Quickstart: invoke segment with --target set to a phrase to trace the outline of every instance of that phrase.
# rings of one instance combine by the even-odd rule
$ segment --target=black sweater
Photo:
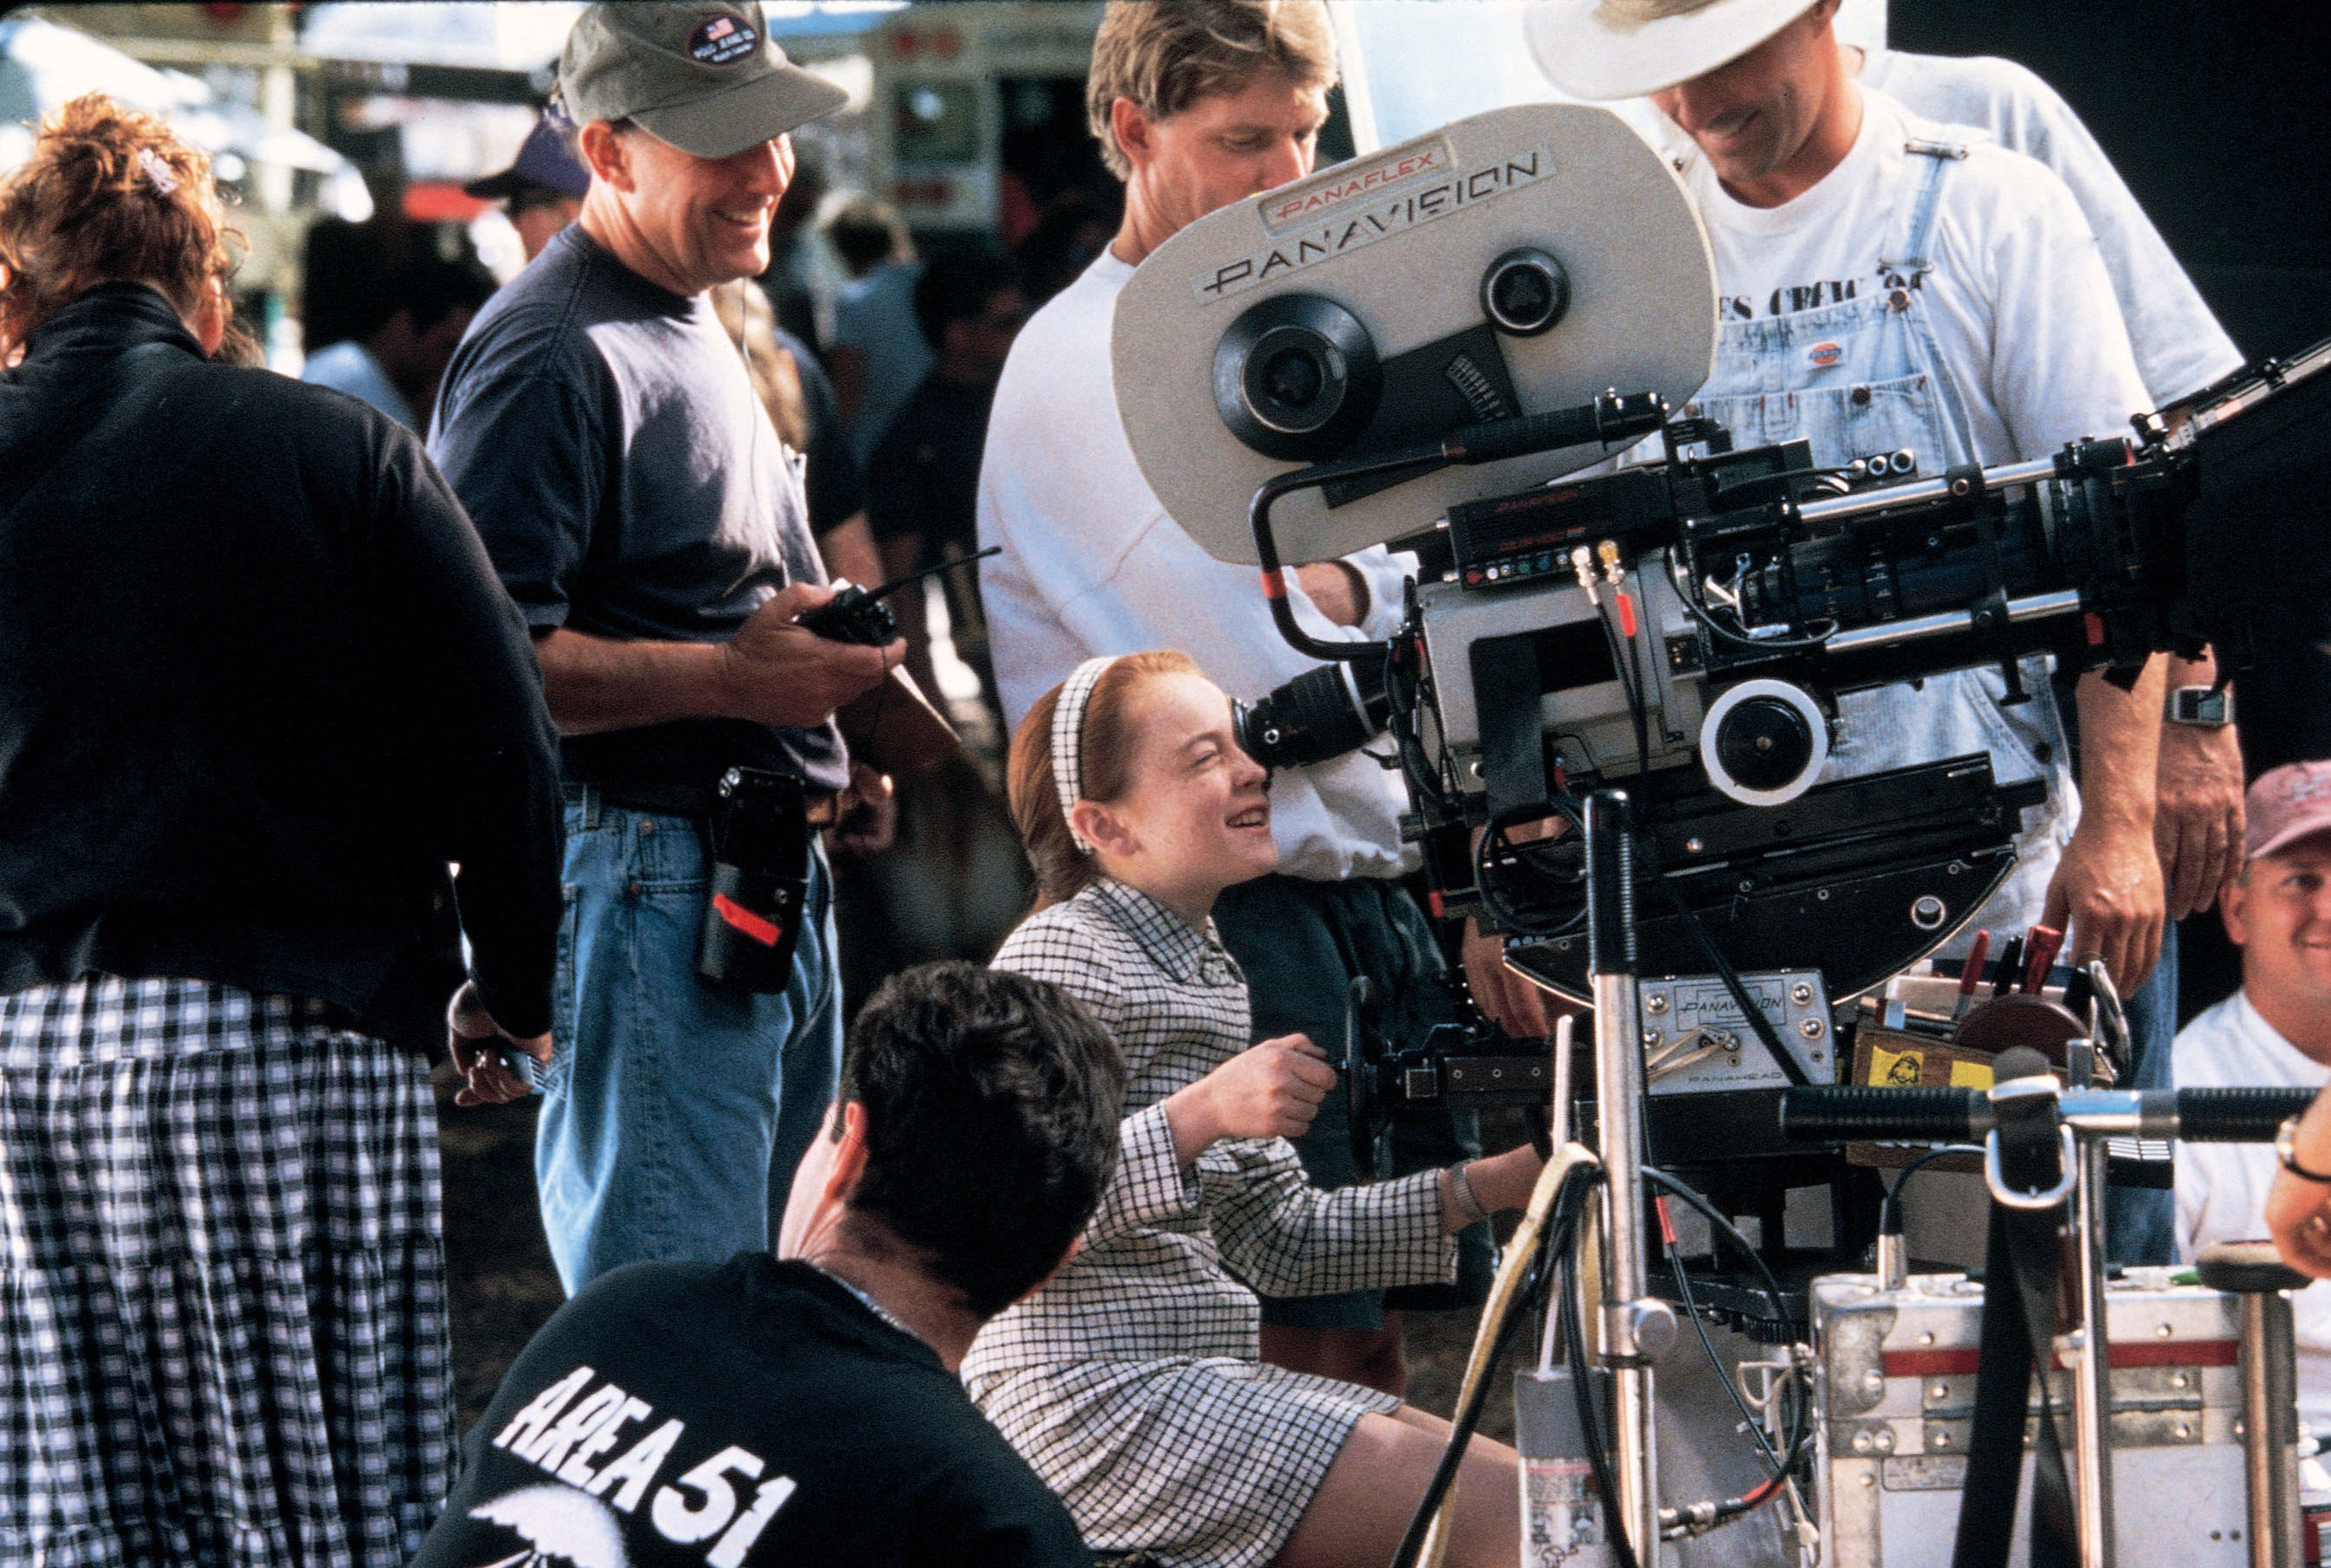
[[[0,376],[0,993],[96,974],[203,980],[338,1003],[366,1031],[416,1044],[445,1002],[441,955],[454,907],[446,863],[460,862],[459,909],[488,1010],[514,1033],[547,1031],[560,905],[557,744],[526,631],[460,506],[409,432],[353,399],[265,371],[209,365],[163,297],[140,284],[107,284],[85,295],[32,334],[22,364]]]

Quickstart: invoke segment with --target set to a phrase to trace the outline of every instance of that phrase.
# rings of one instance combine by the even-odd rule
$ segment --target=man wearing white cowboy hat
[[[1832,33],[1834,0],[1549,0],[1528,19],[1534,53],[1558,86],[1584,99],[1647,96],[1695,144],[1680,170],[1706,223],[1716,263],[1720,332],[1715,372],[1695,405],[1748,446],[1803,437],[1824,465],[1908,446],[1929,474],[1963,462],[1993,464],[2047,455],[2072,438],[2117,435],[2149,401],[2091,231],[2063,184],[2035,161],[1921,119],[1854,80]],[[2104,958],[2126,994],[2155,966],[2165,897],[2152,836],[2162,683],[2158,659],[2129,693],[2092,674],[2079,682],[2084,799],[2073,790],[2061,725],[2040,660],[2025,661],[2029,702],[2009,703],[1999,670],[1977,670],[1846,698],[1832,777],[1984,750],[2003,779],[2039,774],[2050,784],[2050,805],[2026,817],[2019,870],[1969,925],[2018,932],[2035,921],[2072,927],[2067,953]]]

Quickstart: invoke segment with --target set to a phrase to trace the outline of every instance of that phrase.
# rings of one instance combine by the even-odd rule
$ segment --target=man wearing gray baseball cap
[[[812,539],[797,461],[782,445],[711,306],[710,290],[766,271],[771,215],[794,169],[789,130],[842,105],[842,92],[785,60],[754,0],[592,5],[570,30],[557,90],[591,178],[579,215],[477,318],[447,372],[430,448],[472,517],[503,583],[529,622],[550,708],[563,732],[567,914],[536,1157],[545,1229],[567,1289],[633,1260],[722,1259],[770,1240],[772,1213],[832,1093],[841,1038],[826,869],[813,833],[872,778],[848,759],[832,711],[876,685],[904,651],[828,641],[795,622],[832,596]],[[787,871],[791,899],[737,885],[709,897],[716,836],[737,862],[743,838]],[[750,976],[700,977],[697,953],[711,919],[764,952]]]

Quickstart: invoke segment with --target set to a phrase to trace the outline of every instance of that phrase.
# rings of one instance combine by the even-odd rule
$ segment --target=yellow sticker
[[[1951,1063],[1950,1084],[1953,1088],[1988,1089],[1994,1086],[1993,1068],[1987,1062],[1955,1060]]]
[[[1870,1084],[1880,1087],[1917,1087],[1922,1079],[1924,1059],[1922,1052],[1912,1050],[1895,1052],[1872,1045]]]

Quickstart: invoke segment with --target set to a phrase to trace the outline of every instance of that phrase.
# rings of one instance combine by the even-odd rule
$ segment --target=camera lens
[[[1282,347],[1272,354],[1264,367],[1262,380],[1270,402],[1279,408],[1298,412],[1308,411],[1315,404],[1328,379],[1315,345],[1306,345]]]
[[[1481,285],[1481,301],[1485,316],[1498,328],[1511,336],[1532,337],[1548,330],[1565,316],[1569,303],[1569,283],[1565,271],[1551,254],[1534,247],[1521,247],[1500,255],[1485,272]]]
[[[1217,408],[1227,427],[1248,447],[1270,458],[1312,462],[1336,455],[1366,427],[1375,413],[1382,372],[1373,341],[1357,318],[1341,306],[1318,295],[1289,293],[1265,299],[1243,312],[1224,333],[1213,356],[1213,384]]]

